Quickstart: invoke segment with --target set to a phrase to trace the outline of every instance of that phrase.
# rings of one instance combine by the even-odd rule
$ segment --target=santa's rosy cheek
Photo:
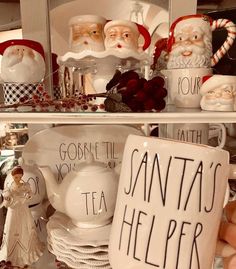
[[[180,46],[182,43],[182,41],[176,41],[175,44],[174,43],[172,47],[174,48]]]
[[[205,47],[205,42],[204,44],[203,40],[197,40],[193,41],[194,44],[200,47],[204,47],[203,48]]]
[[[33,50],[29,49],[23,49],[23,52],[25,55],[34,56]]]
[[[19,51],[18,53],[18,50],[12,50],[14,51],[10,51],[8,54],[8,56],[11,56],[18,55]]]
[[[103,41],[102,37],[97,35],[93,35],[92,37],[91,35],[91,39],[98,42],[102,42]]]
[[[222,93],[222,98],[227,99],[232,99],[233,97],[233,95],[229,93],[224,93],[223,95]]]

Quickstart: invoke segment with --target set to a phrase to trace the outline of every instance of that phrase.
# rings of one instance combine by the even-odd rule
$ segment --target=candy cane
[[[212,22],[211,29],[213,31],[216,29],[220,28],[224,28],[226,29],[228,33],[227,38],[223,44],[216,52],[212,57],[211,60],[211,66],[215,66],[219,61],[227,52],[231,47],[233,44],[236,37],[236,26],[232,21],[225,19],[219,19]]]

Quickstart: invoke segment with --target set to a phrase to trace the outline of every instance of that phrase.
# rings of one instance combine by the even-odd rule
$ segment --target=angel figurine
[[[26,201],[31,198],[32,193],[30,187],[29,183],[24,182],[22,179],[24,173],[23,169],[19,165],[12,170],[11,174],[13,178],[13,181],[11,185],[3,190],[2,195],[3,200],[0,207],[4,207],[8,208],[5,223],[2,243],[0,251],[0,260],[10,261],[12,265],[20,267],[24,267],[25,265],[29,265],[37,261],[43,253],[44,249],[44,244],[39,240],[30,210],[27,205]]]

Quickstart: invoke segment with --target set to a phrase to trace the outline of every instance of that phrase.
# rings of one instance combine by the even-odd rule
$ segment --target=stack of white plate
[[[69,218],[65,215],[56,211],[47,224],[48,239],[48,247],[49,251],[55,255],[58,261],[66,263],[69,267],[77,269],[110,269],[111,267],[109,263],[108,256],[108,244],[110,232],[111,224],[104,226],[96,228],[80,228],[74,225]]]

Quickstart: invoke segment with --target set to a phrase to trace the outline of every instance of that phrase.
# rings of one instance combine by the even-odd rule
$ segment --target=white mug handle
[[[236,164],[229,164],[230,166],[230,170],[228,178],[231,179],[236,179]],[[227,204],[229,200],[230,196],[230,187],[228,182],[227,185],[225,196],[224,203],[223,207],[225,207]]]
[[[228,178],[231,179],[236,180],[236,164],[229,164],[230,168],[229,174]],[[230,197],[230,191],[229,182],[227,187],[224,203],[224,205],[225,207]],[[227,201],[227,197],[228,195],[228,199]]]
[[[219,136],[218,137],[218,143],[219,143],[217,147],[222,148],[225,146],[227,134],[226,132],[226,128],[224,124],[218,123],[214,124],[212,124],[211,123],[210,128],[215,128],[220,127],[221,131]]]
[[[230,187],[228,182],[227,185],[225,195],[223,207],[224,208],[227,204],[229,200],[230,196]]]
[[[212,67],[216,65],[219,61],[227,52],[231,47],[233,44],[236,37],[236,25],[231,21],[227,19],[216,19],[218,20],[214,20],[211,26],[211,30],[213,31],[216,29],[221,28],[225,28],[227,31],[227,38],[220,48],[215,52],[211,59],[211,65]]]

